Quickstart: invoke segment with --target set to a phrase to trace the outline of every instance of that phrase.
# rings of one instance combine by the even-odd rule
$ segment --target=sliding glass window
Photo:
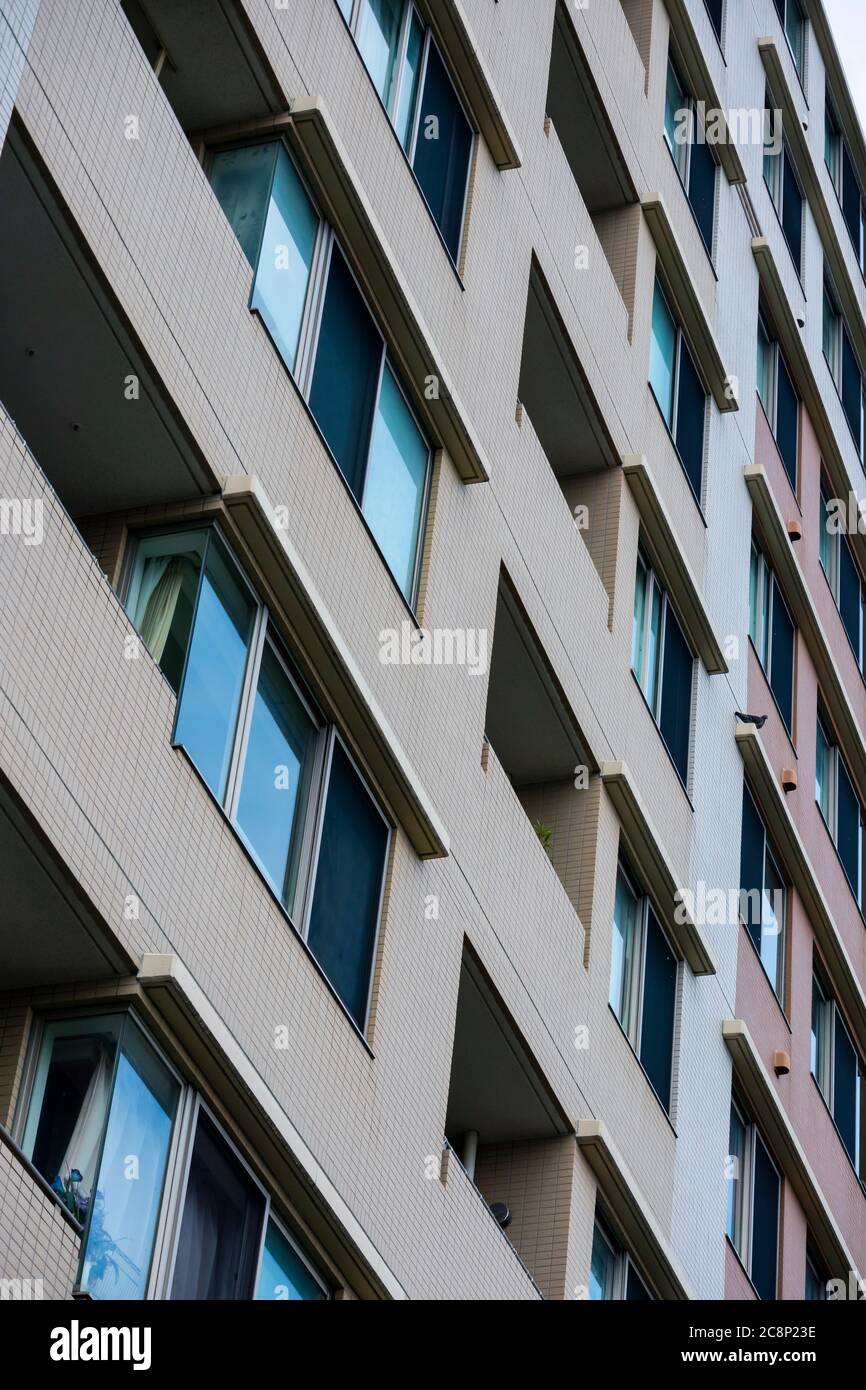
[[[254,271],[250,308],[257,312],[305,400],[393,576],[410,605],[416,597],[420,544],[431,466],[431,449],[400,385],[382,335],[331,229],[324,223],[285,145],[273,140],[267,143],[215,151],[208,166],[212,185]],[[364,34],[386,82],[387,4],[366,2]]]
[[[649,384],[675,445],[680,460],[699,506],[702,492],[707,395],[685,337],[674,316],[660,282],[656,279],[653,296],[649,372]]]

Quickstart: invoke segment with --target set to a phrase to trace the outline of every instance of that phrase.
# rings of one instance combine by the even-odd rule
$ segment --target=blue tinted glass
[[[356,499],[360,502],[384,345],[369,312],[342,256],[335,247],[332,256],[323,310],[310,397],[310,408]]]
[[[251,265],[255,268],[266,213],[275,157],[278,147],[275,142],[218,152],[213,156],[210,168],[210,183]]]
[[[388,833],[386,826],[341,745],[335,741],[308,936],[309,945],[334,988],[361,1027],[364,1022],[373,959]]]
[[[589,1289],[590,1300],[597,1301],[609,1300],[613,1298],[615,1269],[615,1254],[596,1225],[594,1229],[591,1262]]]
[[[683,782],[687,782],[690,736],[692,687],[694,661],[690,650],[669,603],[665,623],[662,687],[659,726],[667,747]]]
[[[647,917],[640,1053],[640,1060],[658,1096],[667,1111],[670,1107],[673,1031],[677,974],[677,963],[654,913],[650,908]]]
[[[294,369],[301,324],[319,223],[317,215],[287,152],[280,145],[278,154],[271,198],[260,253],[251,307],[259,311],[290,371]]]
[[[362,0],[357,36],[357,43],[372,80],[385,106],[390,110],[404,5],[404,0]]]
[[[218,799],[223,800],[254,614],[253,601],[212,537],[208,549],[176,726],[175,741],[183,746]]]
[[[303,825],[303,812],[310,780],[317,732],[271,646],[266,644],[259,675],[247,747],[237,814],[238,823],[272,885],[291,911]]]
[[[412,132],[424,36],[424,28],[414,9],[412,18],[403,68],[402,83],[397,112],[395,118],[395,126],[399,139],[407,150]]]
[[[200,571],[206,540],[206,532],[183,532],[146,538],[137,544],[134,570],[126,602],[130,619],[176,693],[179,689],[194,612]]]
[[[389,367],[386,364],[374,427],[363,506],[364,514],[389,566],[405,595],[411,597],[420,523],[423,506],[429,451]]]
[[[94,1203],[88,1230],[81,1285],[95,1298],[140,1299],[145,1296],[173,1121],[180,1087],[146,1043],[134,1025],[127,1022],[117,1069]]]
[[[414,169],[430,209],[454,261],[458,256],[473,135],[435,45],[430,43],[413,164]]]
[[[256,1299],[260,1300],[293,1301],[325,1299],[325,1293],[295,1249],[271,1220],[268,1225],[261,1264]]]
[[[689,200],[695,215],[708,254],[712,255],[715,205],[716,175],[717,167],[709,146],[706,142],[699,142],[692,145],[689,178]]]
[[[673,419],[673,389],[676,337],[676,327],[658,283],[656,282],[653,301],[649,380],[657,401],[669,426]]]
[[[686,344],[681,341],[680,366],[677,391],[678,397],[675,442],[691,486],[699,503],[701,498],[704,450],[704,439],[706,412],[706,393]]]

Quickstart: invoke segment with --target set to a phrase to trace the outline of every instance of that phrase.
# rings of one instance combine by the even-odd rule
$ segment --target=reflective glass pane
[[[216,539],[211,535],[201,587],[174,739],[184,747],[218,800],[223,800],[233,744],[238,710],[255,612],[255,603]]]
[[[763,965],[777,995],[781,998],[784,957],[785,904],[786,900],[784,883],[771,856],[767,851],[765,866],[760,954]]]
[[[432,214],[454,261],[458,259],[473,135],[436,46],[430,42],[413,161],[414,170]]]
[[[656,281],[653,303],[649,377],[649,382],[667,423],[671,427],[673,420],[673,392],[676,340],[676,327],[660,287]]]
[[[319,224],[319,219],[292,161],[284,148],[280,145],[251,304],[261,315],[288,369],[294,370],[301,325]]]
[[[833,1084],[833,1116],[841,1138],[852,1163],[858,1165],[860,1079],[857,1053],[838,1011],[834,1011]]]
[[[79,1222],[85,1220],[93,1194],[100,1151],[110,1095],[115,1054],[123,1017],[118,1014],[97,1018],[66,1020],[47,1023],[34,1079],[22,1147],[28,1157]]]
[[[642,680],[646,602],[648,578],[646,569],[639,557],[636,576],[634,600],[633,622],[632,669],[638,679]]]
[[[269,1221],[262,1258],[256,1300],[288,1301],[321,1300],[327,1296],[294,1246],[283,1234],[273,1221]]]
[[[673,64],[669,60],[667,71],[664,129],[665,136],[681,176],[685,180],[690,138],[692,133],[690,127],[691,113]]]
[[[371,78],[384,104],[390,111],[404,6],[404,0],[362,0],[357,31],[357,43]]]
[[[394,576],[407,598],[411,598],[429,458],[429,450],[389,366],[385,365],[374,427],[363,504],[364,515]]]
[[[817,978],[813,976],[812,991],[811,1046],[810,1069],[826,1099],[828,1091],[829,1069],[828,1026],[830,1015],[830,1007]]]
[[[832,787],[832,757],[830,745],[819,721],[816,731],[816,800],[827,825],[832,829],[833,824]]]
[[[213,155],[210,165],[210,183],[251,266],[255,269],[266,214],[275,158],[278,148],[276,141],[218,152]]]
[[[360,1027],[364,1025],[378,921],[388,835],[385,824],[339,741],[334,744],[308,935],[308,943],[329,980]]]
[[[761,321],[759,319],[757,338],[757,389],[765,412],[769,420],[773,422],[772,399],[773,372],[774,366],[774,353],[772,344]]]
[[[589,1296],[592,1301],[612,1300],[614,1296],[616,1261],[615,1253],[597,1224],[594,1228],[589,1287]]]
[[[742,1186],[745,1173],[745,1153],[746,1131],[738,1112],[732,1105],[730,1117],[729,1142],[726,1164],[726,1187],[727,1191],[726,1232],[737,1250],[742,1251],[741,1211],[742,1207]]]
[[[644,690],[654,714],[657,712],[660,662],[660,652],[663,604],[663,595],[657,583],[653,583],[650,616],[649,620],[647,662],[644,685]]]
[[[760,1297],[765,1300],[775,1300],[777,1295],[777,1266],[779,1210],[779,1176],[759,1135],[755,1135],[752,1225],[751,1273],[752,1281]]]
[[[424,39],[424,28],[416,11],[413,10],[403,68],[402,81],[397,112],[395,118],[395,128],[404,149],[408,150],[413,128]]]
[[[669,603],[665,623],[662,687],[658,710],[659,729],[684,785],[688,778],[694,657]]]
[[[609,1002],[625,1030],[630,1032],[632,1017],[632,998],[634,974],[634,955],[637,943],[639,902],[621,871],[617,876],[612,943],[612,951]]]
[[[270,643],[265,646],[258,680],[244,764],[237,814],[238,824],[269,880],[290,911],[293,904],[305,811],[318,733]]]
[[[126,603],[129,616],[149,651],[176,693],[180,686],[193,617],[207,532],[184,531],[179,533],[144,538],[136,547],[135,563]]]
[[[759,602],[761,590],[760,586],[761,564],[759,554],[753,544],[750,553],[750,579],[749,602],[750,606],[749,633],[753,642],[757,645],[760,619]]]
[[[640,1047],[639,1056],[648,1077],[665,1109],[670,1107],[673,1043],[673,1029],[677,976],[677,962],[654,912],[650,907],[647,916]]]
[[[191,1160],[171,1291],[172,1300],[244,1300],[253,1298],[257,1263],[265,1208],[265,1198],[248,1173],[205,1114],[200,1111]]]
[[[702,486],[706,408],[706,393],[690,352],[683,339],[680,349],[680,367],[677,391],[678,395],[676,418],[675,442],[687,476],[699,505],[701,500]]]
[[[172,1128],[180,1091],[177,1081],[158,1058],[134,1024],[128,1021],[124,1030],[95,1197],[89,1224],[81,1284],[94,1298],[140,1299],[145,1296]]]

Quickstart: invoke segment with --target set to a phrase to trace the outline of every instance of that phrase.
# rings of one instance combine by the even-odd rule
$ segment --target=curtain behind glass
[[[252,1297],[265,1204],[264,1198],[243,1167],[204,1114],[200,1112],[198,1120],[176,1257],[171,1296],[172,1300],[244,1300]]]

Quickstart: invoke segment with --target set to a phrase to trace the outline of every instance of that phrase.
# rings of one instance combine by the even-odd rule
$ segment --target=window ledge
[[[697,292],[682,249],[661,193],[651,193],[642,199],[642,209],[654,240],[660,264],[677,312],[701,372],[720,412],[731,412],[739,409],[739,402],[729,387],[729,380],[713,330]]]
[[[776,1088],[761,1059],[745,1022],[738,1019],[726,1019],[722,1025],[722,1035],[731,1056],[734,1076],[747,1104],[759,1118],[759,1126],[769,1142],[774,1154],[803,1209],[811,1236],[827,1268],[846,1278],[851,1270],[859,1275],[856,1265],[781,1101]]]
[[[815,667],[819,686],[831,718],[838,731],[842,749],[860,787],[866,787],[866,746],[857,716],[848,697],[840,670],[813,602],[805,577],[798,561],[783,518],[776,503],[764,467],[756,463],[744,467],[744,477],[761,530],[761,535],[773,569],[780,580],[786,600],[793,614],[797,627],[803,634]]]
[[[666,7],[686,78],[697,97],[705,102],[708,109],[723,111],[704,52],[701,41],[694,27],[689,11],[687,0],[666,0]],[[731,138],[726,120],[724,126],[726,137],[725,142],[714,147],[730,184],[743,184],[747,183],[747,175],[736,145]],[[713,28],[713,34],[718,44],[718,38]]]
[[[689,641],[710,674],[725,674],[729,667],[713,628],[711,619],[664,502],[659,492],[645,456],[631,455],[623,457],[623,469],[636,503],[644,529],[646,545],[653,563],[671,596]]]
[[[185,1047],[229,1111],[252,1106],[252,1119],[244,1115],[244,1129],[250,1139],[258,1131],[261,1154],[272,1150],[283,1164],[288,1150],[293,1174],[309,1192],[316,1194],[315,1217],[319,1237],[340,1268],[348,1262],[365,1286],[384,1291],[387,1297],[402,1300],[408,1297],[397,1276],[373,1244],[263,1078],[184,963],[175,954],[143,954],[137,979],[149,1003],[173,1036]]]
[[[843,242],[837,232],[830,205],[824,192],[820,170],[816,165],[797,108],[795,96],[786,78],[779,48],[774,38],[763,38],[758,41],[759,54],[774,97],[782,109],[784,133],[792,152],[797,173],[816,223],[824,254],[829,265],[835,286],[842,302],[841,307],[859,358],[866,362],[866,330],[856,288],[846,261]]]
[[[842,452],[800,330],[788,300],[779,269],[767,238],[761,236],[752,239],[752,252],[757,266],[761,290],[768,304],[778,338],[796,389],[808,412],[835,495],[847,499],[851,486],[847,466]],[[861,568],[866,569],[866,535],[859,532],[848,537],[859,558]]]
[[[320,96],[301,96],[292,101],[289,116],[280,119],[281,128],[298,155],[328,220],[333,225],[354,262],[371,301],[377,309],[396,363],[413,389],[413,401],[438,446],[445,448],[464,483],[488,481],[489,464],[445,369],[441,355],[397,261],[329,117],[327,107]],[[438,399],[428,399],[425,387],[432,377],[438,384]]]
[[[621,761],[609,761],[601,765],[601,777],[618,817],[629,854],[644,882],[664,927],[682,958],[686,960],[695,975],[716,974],[716,968],[702,933],[681,900],[682,885],[677,883],[675,873],[655,827],[649,817],[636,789],[627,765]]]
[[[580,1119],[577,1124],[576,1137],[577,1145],[595,1174],[600,1189],[612,1216],[622,1228],[624,1242],[647,1273],[658,1295],[666,1301],[686,1301],[694,1298],[674,1252],[654,1216],[650,1207],[603,1122],[595,1119]]]
[[[866,1051],[866,1000],[851,958],[837,927],[828,902],[787,804],[785,797],[755,725],[737,723],[735,739],[746,770],[748,785],[771,840],[781,858],[785,874],[802,900],[809,922],[821,949],[835,990],[850,1018],[862,1051]]]
[[[505,112],[504,105],[495,87],[465,13],[462,0],[421,0],[421,7],[453,74],[463,91],[467,105],[478,125],[495,163],[500,170],[515,170],[522,166],[522,154]]]
[[[338,627],[286,533],[277,528],[274,509],[258,479],[253,476],[243,475],[224,479],[222,497],[228,530],[254,575],[258,575],[311,672],[320,681],[326,704],[333,706],[341,726],[354,743],[420,858],[440,858],[449,855],[449,836],[415,770],[350,651]]]

